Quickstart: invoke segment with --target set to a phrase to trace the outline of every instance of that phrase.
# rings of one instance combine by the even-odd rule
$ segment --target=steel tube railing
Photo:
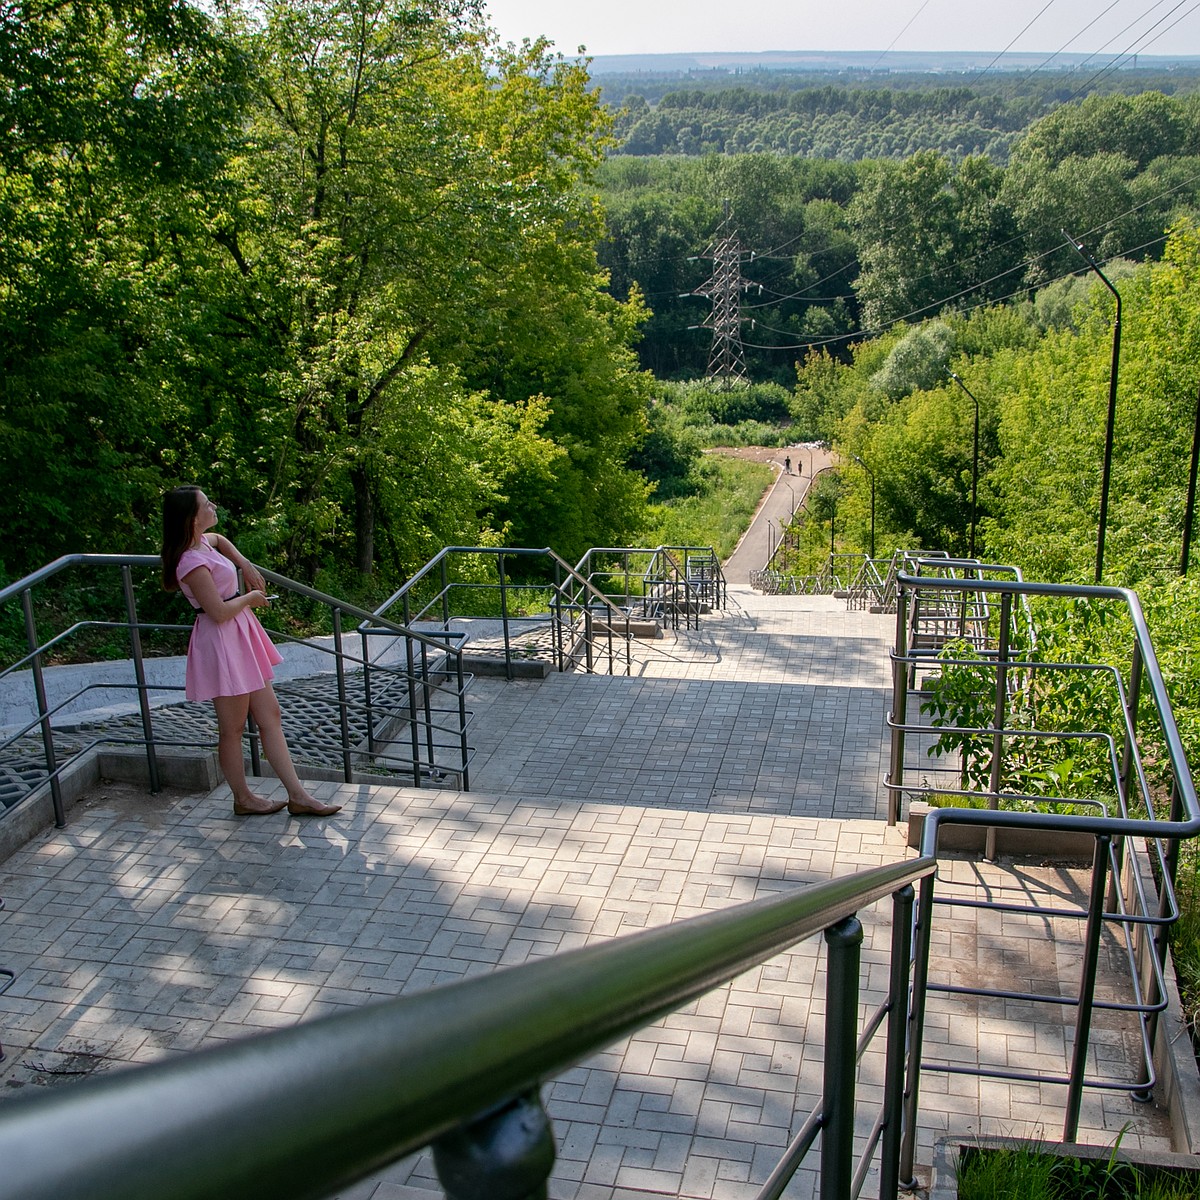
[[[130,565],[126,564],[121,567],[122,582],[128,620],[130,640],[143,734],[147,747],[147,762],[151,792],[157,795],[160,789],[157,758],[154,745],[153,728],[144,664],[141,637]]]
[[[28,646],[45,758],[49,775],[56,828],[64,828],[66,823],[64,802],[61,791],[52,727],[48,715],[49,707],[37,637],[35,617],[33,612],[31,588],[26,587],[20,592]]]
[[[0,604],[18,598],[22,606],[29,652],[23,659],[0,672],[0,680],[28,666],[37,714],[29,724],[6,738],[6,746],[38,727],[41,733],[47,780],[54,804],[56,825],[66,824],[60,783],[63,770],[80,755],[102,745],[142,745],[152,788],[158,788],[157,746],[176,744],[155,736],[149,692],[183,691],[179,686],[148,683],[142,641],[144,628],[183,633],[191,629],[187,625],[144,623],[139,619],[131,571],[134,567],[156,569],[160,562],[156,555],[67,555],[0,591]],[[337,719],[341,734],[340,748],[344,778],[351,779],[353,766],[347,717],[351,704],[347,692],[345,671],[348,663],[363,666],[369,742],[373,743],[375,712],[369,677],[372,670],[389,670],[371,665],[365,643],[361,661],[345,649],[339,632],[343,614],[369,624],[370,633],[405,639],[410,659],[413,646],[420,645],[423,663],[431,647],[438,655],[456,657],[460,690],[465,679],[461,667],[462,635],[444,635],[436,639],[374,615],[362,608],[264,569],[263,576],[279,588],[329,609],[334,623],[333,649],[314,647],[333,656],[337,683]],[[119,567],[125,598],[127,622],[78,622],[39,645],[33,611],[32,588],[45,584],[67,569]],[[90,683],[51,706],[48,698],[42,667],[43,656],[81,630],[92,628],[126,628],[130,640],[133,683]],[[60,766],[54,742],[53,718],[95,687],[135,689],[142,727],[141,742],[125,737],[104,736],[93,739]],[[460,760],[456,769],[467,780],[466,711],[461,694],[458,703]],[[253,720],[247,720],[252,773],[261,774],[260,746]],[[426,686],[425,725],[434,725]],[[420,709],[410,709],[409,718],[415,725],[420,719]],[[288,641],[306,641],[277,631],[276,637]],[[378,753],[377,758],[390,760],[395,756]],[[286,684],[279,685],[280,694],[286,694]]]
[[[995,708],[989,729],[942,726],[942,732],[986,737],[992,748],[991,773],[984,792],[989,810],[936,808],[927,815],[920,853],[933,857],[937,852],[939,829],[949,824],[983,826],[987,832],[987,853],[994,855],[998,830],[1081,832],[1096,840],[1088,906],[1070,911],[941,897],[936,903],[1024,914],[1040,920],[1067,918],[1087,923],[1078,996],[1055,996],[948,985],[929,986],[927,971],[935,901],[932,881],[923,881],[917,915],[905,1129],[900,1154],[901,1180],[912,1181],[926,1001],[934,991],[1075,1007],[1075,1050],[1061,1074],[1033,1074],[977,1065],[934,1063],[928,1069],[1066,1086],[1067,1096],[1063,1137],[1075,1138],[1084,1089],[1127,1090],[1144,1096],[1154,1081],[1149,1051],[1163,1002],[1162,957],[1165,953],[1164,925],[1175,916],[1170,858],[1181,839],[1200,833],[1200,810],[1191,773],[1146,623],[1135,593],[1120,588],[1031,583],[1018,578],[984,578],[996,569],[973,563],[971,577],[957,577],[958,563],[930,563],[941,575],[900,573],[898,580],[897,642],[893,657],[892,759],[888,773],[889,813],[897,810],[901,792],[918,794],[930,789],[909,784],[904,775],[905,739],[933,727],[913,723],[906,712],[910,673],[920,660],[941,669],[982,664],[995,674]],[[1002,760],[1007,745],[1017,738],[1102,739],[1116,797],[1115,814],[1093,797],[1097,815],[1010,811],[993,807],[1001,801],[1046,799],[1003,792]],[[1122,604],[1128,617],[1134,647],[1127,688],[1119,670],[1105,664],[1047,663],[1031,657],[1036,641],[1029,604],[1039,597]],[[1007,677],[1015,670],[1107,672],[1114,686],[1112,714],[1123,730],[1115,736],[1106,730],[1046,730],[1010,722]],[[946,601],[970,597],[989,607],[999,600],[998,646],[980,647],[981,659],[944,661],[914,650],[915,608],[924,604],[935,614]],[[1126,1013],[1136,1024],[1144,1059],[1137,1081],[1089,1078],[1084,1070],[1094,1010]],[[1138,713],[1142,696],[1147,695],[1158,719],[1155,736],[1162,745],[1173,798],[1169,820],[1158,814],[1139,745]],[[1132,996],[1096,1001],[1095,983],[1101,931],[1107,921],[1120,926],[1130,970]],[[1149,838],[1163,865],[1159,902],[1148,895],[1136,859],[1127,868],[1128,905],[1121,882],[1126,838]],[[1028,632],[1019,655],[1011,653],[1008,638],[1014,624],[1011,614],[1023,613]],[[1137,944],[1143,936],[1152,936],[1154,950],[1143,963]],[[1145,802],[1145,815],[1133,815],[1135,797]],[[952,788],[956,795],[980,795]]]
[[[0,1152],[6,1191],[25,1200],[301,1200],[324,1196],[533,1089],[542,1081],[619,1038],[918,880],[930,878],[936,864],[923,859],[879,868],[480,977],[37,1096],[13,1098],[0,1107]],[[854,1056],[853,1004],[836,995],[829,1006],[850,1010],[837,1041]],[[840,1148],[853,1129],[852,1116],[835,1137]]]
[[[826,928],[824,935],[828,949],[824,1069],[824,1092],[821,1155],[820,1200],[842,1200],[851,1195],[853,1182],[854,1102],[857,1055],[857,1020],[860,960],[863,929],[856,916],[849,916],[837,924]]]

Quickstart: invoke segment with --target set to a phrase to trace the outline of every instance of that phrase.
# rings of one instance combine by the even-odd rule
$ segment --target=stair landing
[[[20,975],[0,1001],[1,1097],[165,1057],[443,983],[906,856],[903,834],[878,818],[881,788],[846,761],[868,752],[882,763],[889,622],[818,597],[763,597],[738,592],[741,610],[666,644],[670,653],[640,661],[638,678],[553,677],[541,685],[477,680],[480,717],[473,792],[318,784],[315,793],[343,800],[345,810],[327,821],[233,818],[225,788],[197,802],[90,803],[77,809],[69,829],[46,832],[0,866],[0,959]],[[815,938],[549,1082],[544,1090],[560,1150],[549,1193],[558,1200],[625,1200],[650,1195],[750,1200],[814,1101],[821,1078],[823,982]],[[1055,1136],[1062,1090],[942,1075],[923,1082],[919,1160],[931,1162],[933,1139],[945,1132]],[[1066,1036],[1060,1021],[940,999],[930,1006],[929,1037],[940,1055],[1034,1070],[1051,1062]],[[1162,1120],[1124,1093],[1086,1094],[1080,1139],[1106,1145],[1131,1121],[1123,1145],[1168,1148]],[[967,912],[937,945],[936,977],[963,979],[987,971],[992,931]],[[418,1155],[343,1193],[343,1200],[401,1200],[436,1189],[427,1155]],[[1046,968],[1046,932],[1005,919],[1005,971],[1038,979]],[[887,907],[866,914],[864,1005],[882,997],[889,931]],[[971,866],[992,888],[1076,887],[1069,870]],[[863,720],[862,744],[843,749],[850,696],[856,689],[882,706]],[[1099,1029],[1097,1055],[1120,1054],[1122,1034]],[[865,1091],[878,1081],[883,1066],[876,1052],[862,1066]],[[610,766],[623,747],[645,740],[640,761]],[[814,1195],[812,1172],[801,1172],[787,1196]],[[594,757],[572,791],[570,765],[587,751]],[[828,768],[819,786],[801,787],[820,762]],[[823,728],[812,709],[838,715]],[[1071,946],[1056,952],[1068,974]]]

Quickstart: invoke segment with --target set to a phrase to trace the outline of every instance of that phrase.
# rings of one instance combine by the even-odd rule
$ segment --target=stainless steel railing
[[[604,547],[589,549],[574,570],[604,593],[614,597],[621,607],[644,618],[660,620],[672,628],[678,628],[681,615],[687,628],[698,628],[700,615],[705,611],[725,609],[727,601],[727,584],[719,561],[712,547],[682,546]]]
[[[150,633],[184,635],[191,626],[141,618],[134,574],[155,579],[160,565],[157,555],[68,555],[0,590],[0,606],[20,605],[27,652],[0,668],[0,680],[12,682],[19,672],[29,671],[34,696],[28,720],[0,741],[0,754],[37,740],[44,769],[39,783],[50,787],[56,825],[66,824],[60,780],[69,766],[83,755],[102,746],[138,746],[144,750],[151,790],[159,790],[159,751],[170,746],[197,744],[169,739],[156,732],[151,697],[182,693],[182,675],[177,683],[148,682],[144,640]],[[332,686],[333,730],[325,740],[349,782],[367,757],[378,766],[403,769],[418,786],[431,771],[456,773],[469,786],[468,714],[465,707],[467,677],[462,669],[461,636],[433,638],[386,620],[376,621],[369,611],[268,570],[262,572],[275,590],[325,611],[332,636],[329,647],[281,630],[272,631],[278,641],[303,643],[327,659]],[[80,620],[44,638],[37,632],[39,591],[61,583],[68,573],[112,572],[119,573],[125,608],[124,621]],[[95,628],[122,632],[129,642],[128,678],[119,682],[86,683],[51,703],[46,686],[46,660],[69,650],[76,638]],[[61,753],[63,715],[100,687],[134,694],[140,727],[133,735],[100,728],[84,737],[74,736],[69,754]],[[370,647],[370,637],[384,637],[401,646],[400,665],[384,665]],[[369,672],[388,680],[390,695],[353,694],[352,675],[367,681]],[[409,759],[393,749],[398,728],[419,731],[421,751]],[[372,628],[362,636],[358,655],[346,643],[344,619],[372,620]],[[358,746],[351,736],[351,714],[366,721],[368,745]],[[247,732],[252,772],[260,771],[258,739],[251,723]],[[276,687],[287,713],[288,684]]]
[[[1041,836],[1070,832],[1090,839],[1093,849],[1086,903],[1000,904],[986,894],[935,895],[932,880],[923,881],[918,906],[914,984],[914,1047],[907,1090],[909,1114],[901,1174],[911,1179],[914,1125],[921,1071],[990,1076],[1065,1089],[1064,1141],[1075,1141],[1084,1090],[1122,1091],[1147,1099],[1154,1085],[1153,1049],[1166,996],[1163,974],[1167,928],[1179,915],[1173,888],[1179,843],[1200,831],[1195,785],[1137,595],[1126,589],[1032,583],[1005,569],[941,563],[939,575],[901,573],[899,577],[888,788],[890,823],[900,817],[902,803],[924,798],[937,804],[926,819],[921,855],[939,854],[939,833],[952,825],[983,826],[983,857],[995,859],[1005,830]],[[1047,925],[1066,922],[1081,927],[1083,952],[1078,987],[1055,994],[928,982],[928,949],[941,913],[968,908],[1017,915]],[[1075,1014],[1070,1061],[1029,1072],[933,1059],[921,1046],[926,1003],[946,993],[979,1001],[1049,1006]],[[1034,638],[1039,602],[1106,607],[1109,620],[1128,630],[1127,673],[1112,664],[1043,661]],[[1100,748],[1093,758],[1108,765],[1106,775],[1082,787],[1029,791],[1018,755],[1035,752],[1059,763],[1073,762],[1088,744]],[[1098,1011],[1124,1024],[1141,1050],[1140,1062],[1130,1076],[1093,1069],[1087,1057],[1093,1018]],[[923,628],[913,613],[923,606],[953,624],[963,611],[983,611],[969,659],[953,648],[938,659],[924,643],[912,644],[912,631]],[[1097,681],[1112,699],[1108,709],[1093,690],[1094,726],[1083,725],[1077,703],[1059,721],[1044,699],[1063,678]],[[1129,993],[1123,998],[1096,998],[1097,963],[1102,939],[1107,937],[1128,965]],[[982,760],[978,771],[951,763],[949,779],[905,756],[909,743],[946,747],[948,741]],[[969,671],[950,709],[930,698],[937,672]],[[1157,890],[1136,853],[1143,839],[1152,860]],[[918,668],[926,687],[913,687]]]
[[[629,671],[631,637],[625,611],[549,548],[532,548],[451,546],[441,550],[374,611],[374,617],[384,619],[397,610],[405,628],[420,622],[441,626],[438,636],[450,634],[454,622],[489,615],[501,622],[501,653],[506,675],[511,680],[526,641],[521,630],[549,626],[549,646],[535,648],[534,653],[548,655],[559,672],[582,666],[585,670]],[[514,579],[511,567],[520,562],[527,568],[520,579]],[[479,563],[491,563],[491,572],[471,568]],[[370,619],[360,629],[369,633]]]
[[[819,1104],[801,1126],[758,1197],[776,1200],[820,1134],[821,1200],[856,1198],[873,1168],[882,1198],[895,1198],[901,1143],[913,885],[933,876],[934,862],[925,858],[875,869],[276,1032],[31,1097],[19,1096],[0,1105],[0,1150],[6,1193],[28,1200],[296,1200],[327,1196],[430,1142],[447,1197],[541,1197],[554,1159],[553,1132],[537,1091],[544,1081],[646,1024],[686,1004],[804,939],[823,932],[827,948],[823,1085]],[[885,996],[859,1029],[862,926],[856,914],[892,897],[890,973]],[[858,1063],[877,1036],[885,1046],[882,1096],[872,1107],[859,1099]],[[870,1130],[855,1160],[856,1131]]]

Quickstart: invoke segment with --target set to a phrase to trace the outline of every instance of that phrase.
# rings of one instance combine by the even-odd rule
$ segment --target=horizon
[[[594,58],[657,54],[770,53],[783,44],[801,48],[790,53],[938,53],[996,55],[1009,52],[1053,58],[1081,54],[1101,63],[1130,55],[1174,58],[1200,56],[1200,5],[1160,0],[1153,3],[1113,0],[1100,7],[1094,0],[1012,0],[1007,5],[968,10],[959,0],[911,0],[898,10],[893,0],[850,0],[835,9],[812,0],[760,0],[752,12],[735,11],[717,0],[658,0],[654,5],[632,0],[485,0],[489,20],[503,40],[519,43],[523,38],[547,37],[559,52],[570,58],[580,51]],[[681,50],[684,40],[693,45],[705,43],[721,49]]]

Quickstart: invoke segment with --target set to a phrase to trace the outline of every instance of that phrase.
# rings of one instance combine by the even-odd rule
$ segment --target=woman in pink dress
[[[262,575],[225,537],[207,532],[217,524],[217,509],[199,488],[186,484],[167,493],[163,502],[163,586],[168,590],[181,590],[198,613],[189,644],[186,668],[185,692],[190,701],[212,700],[218,721],[218,758],[232,794],[235,815],[267,815],[285,808],[296,816],[328,816],[342,807],[321,802],[308,793],[295,772],[282,728],[280,708],[271,685],[273,666],[283,660],[251,610],[269,604]],[[248,713],[255,718],[267,758],[287,790],[287,800],[270,801],[251,792],[245,778],[242,737]],[[239,594],[236,569],[240,568],[250,592]]]

